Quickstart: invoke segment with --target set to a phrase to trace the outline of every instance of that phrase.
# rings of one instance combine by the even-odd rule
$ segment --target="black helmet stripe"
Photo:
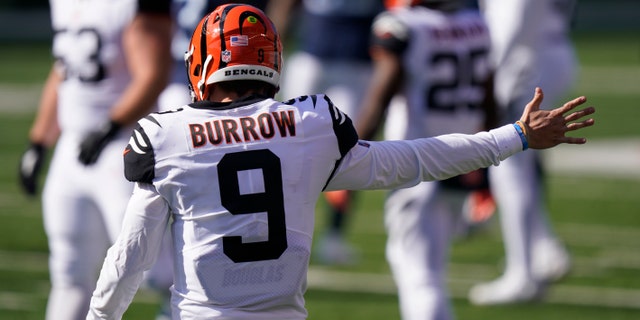
[[[223,53],[226,49],[226,45],[224,33],[224,28],[226,17],[229,11],[236,7],[240,5],[241,4],[228,4],[224,9],[221,15],[219,24],[220,28],[220,42],[221,44],[220,57],[217,57],[220,59],[219,68],[223,68],[227,66],[227,62],[222,61],[222,55]]]
[[[206,72],[203,69],[206,62],[207,56],[207,26],[209,19],[211,15],[207,15],[203,23],[201,32],[200,45],[200,50],[201,58],[200,60],[201,64],[199,72]],[[193,71],[198,71],[197,69]]]
[[[278,48],[279,34],[276,32],[273,43],[274,47],[274,52],[276,53],[274,61],[274,69],[277,70],[279,69],[279,61],[278,57],[279,55]],[[275,27],[272,28],[275,30]]]

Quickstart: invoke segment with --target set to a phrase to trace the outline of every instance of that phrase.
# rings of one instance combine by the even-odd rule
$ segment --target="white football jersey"
[[[350,119],[322,96],[309,96],[297,101],[296,106],[268,99],[236,108],[229,107],[217,108],[211,102],[200,102],[176,111],[153,115],[140,122],[141,127],[136,129],[125,157],[127,178],[135,181],[152,182],[174,213],[173,233],[177,235],[175,244],[178,269],[174,291],[186,300],[230,309],[223,313],[228,316],[246,316],[261,310],[277,311],[277,306],[294,306],[283,318],[299,318],[305,316],[302,284],[306,279],[314,221],[307,213],[313,212],[318,195],[326,185],[337,162],[358,141]]]
[[[126,310],[141,280],[144,269],[152,265],[171,214],[176,262],[172,300],[174,318],[187,319],[240,318],[247,319],[304,319],[307,315],[304,305],[304,294],[314,226],[314,212],[317,199],[322,190],[394,188],[413,185],[425,180],[441,179],[494,164],[523,149],[520,138],[512,125],[474,135],[458,135],[410,141],[377,142],[359,141],[351,120],[324,95],[311,95],[284,102],[262,97],[254,97],[231,103],[197,102],[173,111],[152,114],[138,122],[124,154],[126,178],[137,182],[119,238],[108,253],[92,301],[89,319],[119,317]]]
[[[56,61],[56,66],[64,78],[64,82],[60,85],[58,93],[58,117],[61,128],[67,133],[77,133],[81,135],[88,131],[93,130],[109,116],[109,110],[122,94],[131,79],[122,45],[122,30],[126,28],[139,10],[148,10],[148,6],[165,6],[168,14],[169,6],[168,0],[157,1],[147,0],[50,0],[52,23],[54,34],[52,51]]]
[[[489,34],[484,20],[476,10],[464,10],[453,13],[446,13],[421,7],[395,9],[381,14],[373,24],[373,44],[397,52],[401,55],[405,71],[401,96],[407,100],[396,99],[388,111],[390,119],[395,119],[399,113],[404,113],[399,121],[388,121],[387,125],[396,126],[384,132],[395,132],[394,136],[386,139],[410,139],[437,135],[452,132],[473,133],[482,129],[484,114],[481,104],[485,96],[484,86],[491,73],[488,58],[490,43]]]

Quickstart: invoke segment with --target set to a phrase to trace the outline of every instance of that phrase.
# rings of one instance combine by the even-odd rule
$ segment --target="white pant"
[[[531,278],[532,251],[536,244],[555,239],[550,228],[544,203],[541,178],[537,166],[539,151],[529,150],[510,157],[497,166],[491,167],[489,171],[492,192],[498,205],[506,255],[505,277],[521,280]],[[559,43],[558,45],[537,51],[538,61],[533,67],[535,74],[522,84],[510,94],[497,95],[498,100],[507,107],[505,123],[513,122],[519,119],[525,106],[532,99],[535,86],[540,86],[544,93],[542,108],[548,109],[555,107],[565,99],[575,81],[577,64],[572,47],[568,44]],[[503,83],[517,83],[518,79],[507,79],[508,71],[501,77],[496,78],[496,87]],[[514,92],[520,92],[519,96],[513,96]]]
[[[128,141],[129,133],[122,132],[118,138],[105,147],[96,163],[90,166],[85,166],[78,161],[80,138],[63,134],[58,141],[51,163],[43,192],[44,227],[48,238],[50,254],[49,262],[51,285],[51,290],[47,307],[47,319],[85,319],[89,305],[89,301],[108,247],[112,244],[120,231],[125,209],[134,185],[125,179],[122,153]],[[155,265],[160,269],[154,272],[155,277],[154,281],[167,290],[172,283],[172,265],[169,252]]]
[[[403,320],[423,319],[444,320],[453,318],[446,281],[447,277],[446,269],[449,255],[450,239],[457,221],[461,216],[467,192],[441,189],[437,182],[423,182],[414,187],[392,191],[385,202],[385,224],[388,235],[386,250],[386,255],[398,289],[401,315]]]

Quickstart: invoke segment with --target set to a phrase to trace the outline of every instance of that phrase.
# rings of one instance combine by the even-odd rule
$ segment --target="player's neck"
[[[215,89],[211,90],[208,100],[214,102],[230,102],[242,99],[259,92],[254,90],[250,90],[243,94],[242,96],[235,92],[231,91],[227,91],[221,88],[216,86]]]

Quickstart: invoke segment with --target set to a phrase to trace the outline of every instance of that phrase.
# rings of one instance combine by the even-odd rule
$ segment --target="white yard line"
[[[36,304],[32,301],[36,298],[34,294],[29,294],[14,292],[0,292],[0,310],[33,310]]]
[[[17,85],[2,83],[0,83],[0,112],[25,113],[31,113],[36,111],[42,88],[42,84],[22,85]]]
[[[615,95],[638,94],[640,91],[640,67],[636,66],[592,66],[586,67],[584,66],[580,68],[578,81],[575,92],[583,92],[593,94],[602,94]]]
[[[603,287],[567,285],[559,283],[551,287],[542,302],[572,305],[584,305],[616,308],[620,307],[640,309],[640,289],[611,288]],[[320,266],[311,266],[308,275],[308,285],[310,289],[319,289],[332,291],[373,293],[395,295],[397,290],[390,274],[338,271]],[[604,256],[584,257],[574,260],[575,274],[597,276],[603,269],[617,267],[640,269],[640,259],[634,258],[636,250],[616,249],[612,247],[615,252],[603,248]],[[449,270],[448,283],[452,297],[465,300],[469,289],[473,284],[491,279],[495,272],[495,267],[482,264],[469,264],[451,263]],[[0,270],[19,270],[37,272],[47,271],[47,254],[37,252],[20,252],[0,251]],[[34,300],[46,300],[49,284],[44,281],[37,292],[27,293],[0,291],[0,309],[11,310],[30,310],[36,304]],[[135,299],[136,303],[157,303],[158,296],[146,290],[140,290]],[[583,233],[581,237],[588,238],[592,234],[607,234],[614,231],[604,227],[594,227]],[[629,228],[627,232],[629,236],[640,233],[640,230]],[[562,227],[563,231],[569,228],[585,228],[580,225],[570,225]]]
[[[577,174],[591,176],[601,176],[619,178],[631,178],[635,179],[640,178],[640,139],[636,138],[629,139],[601,140],[588,141],[587,144],[578,146],[568,145],[559,146],[553,149],[542,151],[545,167],[552,172],[556,172],[570,175]]]
[[[544,297],[543,302],[548,303],[575,305],[582,305],[606,307],[620,307],[640,309],[640,290],[568,285],[557,284],[549,288],[548,294]],[[335,271],[316,267],[310,267],[308,281],[309,288],[337,291],[388,294],[396,294],[396,287],[390,275],[366,273],[359,273]],[[476,282],[469,279],[458,279],[451,277],[448,282],[451,296],[457,298],[466,299],[469,288]]]
[[[599,307],[622,308],[640,309],[640,290],[632,289],[610,288],[587,286],[581,286],[557,284],[551,287],[542,301],[544,303]],[[373,293],[395,295],[397,291],[391,275],[385,274],[361,273],[337,271],[312,266],[309,271],[308,280],[308,289],[319,289],[331,291]],[[0,293],[0,309],[9,310],[31,310],[35,304],[34,300],[45,300],[47,292],[23,293],[5,291]],[[448,282],[452,298],[466,299],[469,288],[478,281],[468,279],[451,277]],[[136,296],[135,302],[151,304],[156,303],[160,300],[156,295],[145,290],[141,290]]]
[[[625,95],[629,94],[633,94],[637,95],[640,91],[640,83],[638,80],[640,76],[640,67],[634,66],[584,66],[580,69],[578,82],[574,91],[578,93],[597,94]],[[10,111],[13,112],[32,112],[36,109],[41,93],[42,84],[38,83],[23,85],[19,85],[8,83],[0,83],[0,112]]]

